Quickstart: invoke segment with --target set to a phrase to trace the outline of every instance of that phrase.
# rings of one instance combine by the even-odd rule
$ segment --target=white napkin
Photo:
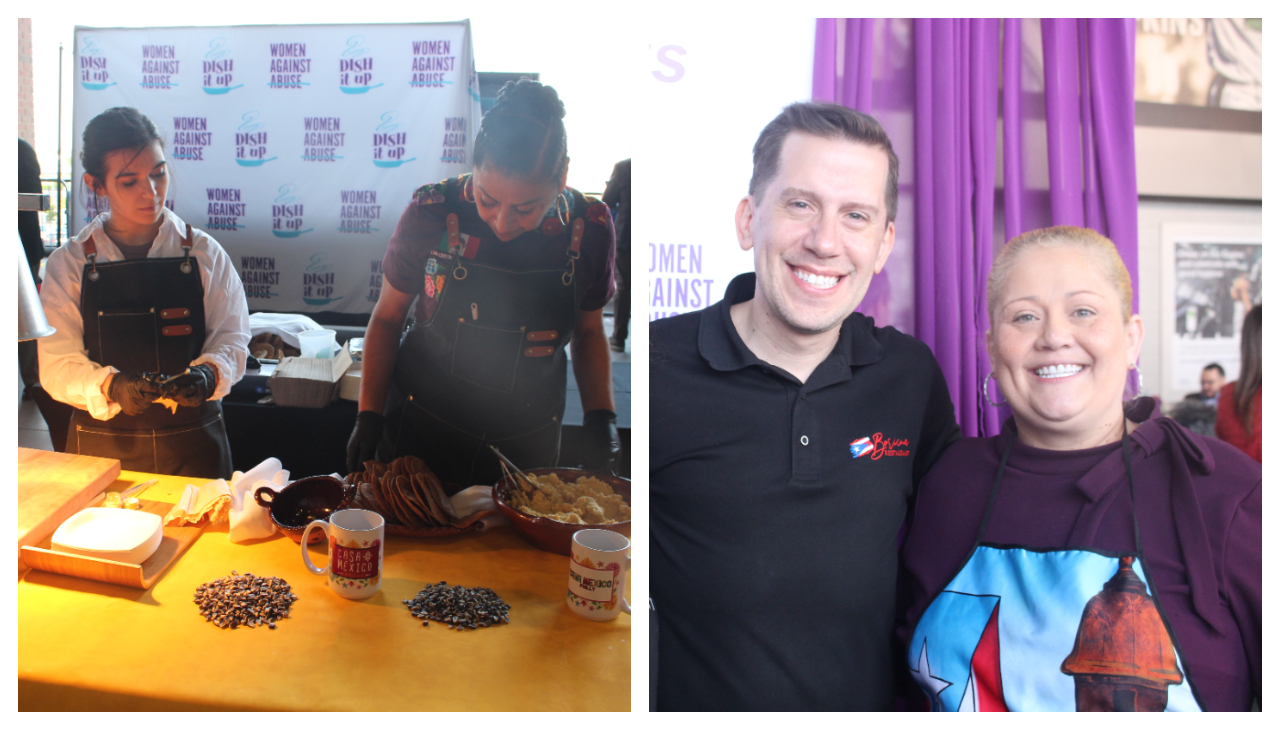
[[[232,500],[228,538],[231,542],[240,543],[271,536],[278,530],[270,517],[269,510],[259,505],[253,495],[259,487],[266,486],[278,493],[289,483],[290,472],[282,469],[282,463],[272,456],[247,472],[235,472],[232,477],[230,487]]]
[[[451,504],[458,517],[462,518],[480,511],[489,510],[497,510],[497,506],[492,494],[493,486],[476,485],[463,490],[450,497]],[[482,532],[501,525],[509,524],[509,520],[502,513],[498,512],[478,521],[480,525],[477,529]]]
[[[226,518],[231,499],[229,485],[221,479],[214,479],[198,487],[188,483],[178,501],[164,517],[162,522],[167,526],[196,525],[208,518],[210,524],[220,522]]]
[[[250,328],[252,337],[265,332],[279,335],[286,343],[292,347],[301,349],[297,333],[324,328],[306,315],[263,312],[250,314]]]

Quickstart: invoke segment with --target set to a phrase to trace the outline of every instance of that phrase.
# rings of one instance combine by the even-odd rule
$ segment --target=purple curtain
[[[903,162],[900,211],[913,211],[910,223],[899,213],[897,244],[890,261],[910,260],[913,271],[913,317],[908,330],[932,348],[947,378],[963,432],[969,437],[995,434],[1008,408],[995,409],[981,399],[981,386],[990,369],[986,353],[986,279],[995,253],[1012,237],[1040,226],[1068,224],[1094,228],[1113,239],[1133,278],[1135,312],[1138,292],[1136,155],[1134,145],[1134,19],[1003,19],[818,19],[812,98],[840,103],[877,116],[886,127]],[[996,186],[997,152],[1003,152],[1003,186]]]

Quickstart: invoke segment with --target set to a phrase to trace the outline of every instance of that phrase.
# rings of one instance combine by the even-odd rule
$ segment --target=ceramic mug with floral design
[[[307,569],[318,575],[327,575],[329,585],[336,594],[345,598],[357,600],[368,598],[380,590],[382,567],[385,521],[381,515],[371,511],[356,509],[346,509],[332,513],[327,521],[317,519],[308,525],[302,535],[302,556]],[[307,539],[309,532],[317,527],[327,535],[329,548],[329,563],[323,568],[316,567],[309,558]]]
[[[630,566],[629,541],[627,537],[609,530],[587,529],[573,534],[568,585],[567,604],[573,612],[589,620],[602,621],[614,620],[621,611],[631,615],[631,608],[625,598],[626,581]]]

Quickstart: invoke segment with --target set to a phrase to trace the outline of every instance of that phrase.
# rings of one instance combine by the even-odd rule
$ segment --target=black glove
[[[214,392],[216,385],[216,376],[212,366],[207,364],[202,364],[189,367],[186,372],[167,380],[161,387],[162,396],[173,400],[182,406],[195,407],[207,400]]]
[[[364,462],[375,458],[377,447],[382,435],[384,416],[376,411],[367,410],[358,412],[353,431],[348,443],[347,454],[347,473],[351,474],[362,469]]]
[[[585,413],[583,419],[583,431],[586,448],[583,469],[615,475],[619,464],[621,446],[616,423],[616,413],[605,409],[599,409]]]
[[[154,400],[161,396],[161,389],[154,382],[150,373],[118,372],[112,376],[107,395],[110,400],[120,405],[124,413],[131,416],[138,415],[148,408]]]

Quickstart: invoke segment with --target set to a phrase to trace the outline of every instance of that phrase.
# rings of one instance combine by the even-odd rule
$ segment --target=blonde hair
[[[1032,248],[1071,245],[1095,255],[1099,260],[1104,275],[1116,289],[1120,297],[1124,321],[1128,322],[1132,315],[1132,288],[1130,275],[1113,242],[1094,230],[1072,226],[1055,226],[1026,232],[1009,241],[1002,249],[992,264],[987,283],[987,306],[990,326],[994,327],[995,312],[1005,289],[1009,273],[1022,253]]]

